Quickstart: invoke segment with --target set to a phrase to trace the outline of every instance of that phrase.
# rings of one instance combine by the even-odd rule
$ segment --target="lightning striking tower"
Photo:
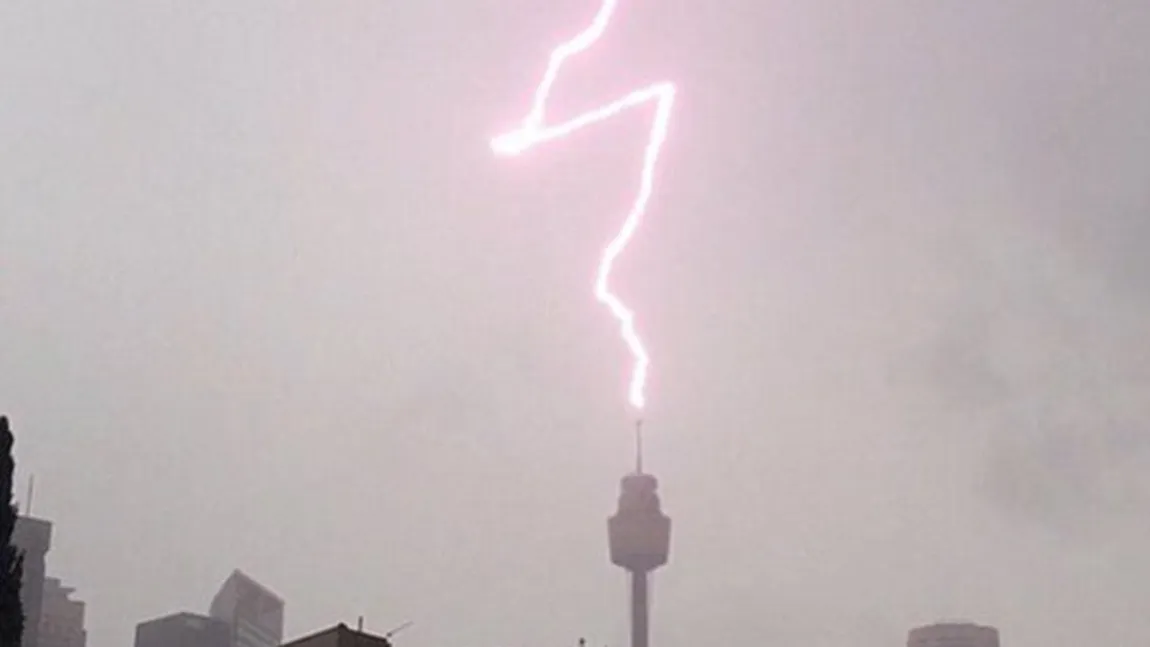
[[[548,99],[562,67],[568,60],[592,47],[604,33],[619,4],[619,0],[601,0],[600,8],[589,26],[552,52],[543,78],[535,92],[531,109],[518,128],[493,138],[490,145],[496,154],[518,155],[537,145],[564,138],[584,128],[616,116],[632,108],[653,104],[654,113],[640,171],[638,191],[618,231],[603,250],[595,279],[595,296],[619,322],[621,335],[633,359],[628,399],[635,410],[644,408],[649,356],[635,326],[635,313],[610,289],[609,280],[614,264],[635,234],[647,210],[654,184],[655,172],[668,131],[676,89],[670,82],[659,82],[635,90],[618,99],[564,121],[552,122],[547,119]],[[662,512],[657,490],[657,478],[643,471],[641,421],[636,426],[636,470],[622,479],[617,513],[608,520],[608,534],[612,562],[628,571],[631,579],[631,647],[649,647],[649,574],[668,562],[671,520]]]
[[[609,543],[612,562],[628,571],[631,579],[631,647],[649,647],[649,573],[668,562],[671,519],[663,513],[657,492],[658,482],[654,476],[643,471],[641,425],[636,427],[636,467],[634,473],[626,475],[622,480],[617,513],[608,520]]]

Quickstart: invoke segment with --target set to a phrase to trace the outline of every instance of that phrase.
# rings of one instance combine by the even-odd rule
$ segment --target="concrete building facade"
[[[37,647],[86,647],[86,632],[84,624],[85,610],[85,602],[70,599],[74,589],[63,585],[60,579],[48,577],[44,581]]]
[[[210,608],[210,616],[228,623],[231,630],[231,647],[278,647],[283,640],[284,602],[280,597],[237,569],[228,578],[212,601]]]
[[[137,624],[134,647],[231,647],[231,628],[227,623],[221,620],[193,613],[178,613]]]
[[[993,627],[984,626],[968,622],[943,622],[913,629],[909,632],[907,646],[912,647],[1000,647],[998,630]]]
[[[51,546],[52,524],[48,521],[20,515],[17,519],[11,541],[24,556],[21,590],[21,600],[25,616],[25,627],[21,647],[39,647],[39,631],[42,618],[42,606],[46,573],[46,556]]]

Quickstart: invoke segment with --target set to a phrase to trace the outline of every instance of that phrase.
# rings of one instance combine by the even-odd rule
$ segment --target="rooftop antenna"
[[[362,633],[364,626],[364,616],[360,615],[357,620],[357,632]]]
[[[414,624],[413,621],[407,621],[385,633],[383,636],[384,639],[389,639],[400,632]]]
[[[643,474],[643,453],[642,430],[642,426],[643,422],[641,418],[636,420],[636,429],[635,433],[636,443],[636,474]]]

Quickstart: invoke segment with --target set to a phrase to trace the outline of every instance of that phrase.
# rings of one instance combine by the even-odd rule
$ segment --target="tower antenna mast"
[[[636,437],[636,474],[643,474],[643,449],[642,428],[643,422],[641,418],[636,421],[635,439]]]

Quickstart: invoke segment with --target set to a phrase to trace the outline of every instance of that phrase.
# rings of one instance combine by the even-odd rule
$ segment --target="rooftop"
[[[340,623],[334,627],[285,643],[282,647],[307,647],[323,645],[325,647],[392,647],[390,641],[386,638],[351,629],[347,625]]]

